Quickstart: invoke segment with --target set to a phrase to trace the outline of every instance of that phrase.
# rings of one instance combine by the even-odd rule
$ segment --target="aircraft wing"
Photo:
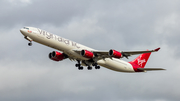
[[[161,48],[156,48],[158,49],[144,51],[122,51],[121,53],[126,57],[133,55],[141,54],[145,53],[156,52]]]
[[[119,52],[123,55],[122,56],[127,58],[132,55],[142,54],[145,53],[156,52],[161,48],[156,48],[158,49],[144,51],[123,51]],[[100,58],[111,58],[113,57],[109,56],[109,51],[105,51],[91,50],[93,51],[89,51],[91,52],[96,56]],[[80,54],[82,50],[72,50],[74,51],[79,54]]]
[[[144,51],[122,51],[120,52],[123,56],[124,57],[128,58],[129,56],[134,55],[140,54],[153,52],[157,52],[160,48],[156,48],[158,49]],[[101,51],[94,51],[92,52],[98,55],[104,55],[102,56],[108,55],[109,56],[107,56],[105,57],[110,57],[108,54],[109,54],[109,52]]]

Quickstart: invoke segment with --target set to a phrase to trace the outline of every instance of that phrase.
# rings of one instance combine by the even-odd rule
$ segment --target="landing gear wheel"
[[[78,67],[79,70],[83,70],[83,67]]]
[[[80,67],[80,64],[75,64],[76,67]]]
[[[92,66],[97,66],[97,63],[93,63],[95,64],[92,64]]]
[[[33,46],[32,45],[31,41],[30,43],[28,43],[29,46]]]
[[[100,69],[100,66],[95,66],[95,69]]]
[[[89,65],[87,69],[89,70],[92,70],[92,67],[90,66]]]

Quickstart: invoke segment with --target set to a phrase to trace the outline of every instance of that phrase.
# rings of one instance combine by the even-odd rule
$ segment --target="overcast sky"
[[[0,0],[0,84],[0,101],[180,101],[180,66],[179,68],[180,62],[180,44],[180,1],[178,0],[97,0]],[[90,71],[86,69],[80,71],[74,66],[77,62],[72,62],[68,59],[58,62],[53,61],[48,58],[49,53],[56,50],[33,42],[33,46],[29,47],[27,39],[25,40],[19,30],[25,26],[29,26],[36,27],[77,42],[98,50],[104,50],[115,49],[121,51],[125,51],[153,49],[161,47],[160,51],[152,54],[146,66],[147,67],[159,67],[167,69],[166,71],[156,71],[144,73],[125,73],[117,72],[101,67],[100,71],[94,69]],[[129,59],[122,59],[129,62],[137,56],[134,56]]]

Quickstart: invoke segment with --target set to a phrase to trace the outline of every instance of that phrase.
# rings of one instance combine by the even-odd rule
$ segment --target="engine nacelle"
[[[49,57],[51,60],[58,61],[62,61],[62,60],[67,58],[65,54],[55,51],[51,52],[53,53],[49,53]]]
[[[117,59],[122,58],[122,54],[119,52],[115,50],[112,50],[112,48],[109,52],[109,56],[116,58],[119,58]]]
[[[94,57],[94,54],[91,52],[86,50],[82,50],[81,52],[81,56],[88,58],[90,58],[90,59]]]

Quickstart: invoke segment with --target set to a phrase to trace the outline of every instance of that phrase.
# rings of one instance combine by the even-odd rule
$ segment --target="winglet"
[[[160,50],[160,46],[159,48],[153,50],[155,51],[156,51],[156,52]]]

